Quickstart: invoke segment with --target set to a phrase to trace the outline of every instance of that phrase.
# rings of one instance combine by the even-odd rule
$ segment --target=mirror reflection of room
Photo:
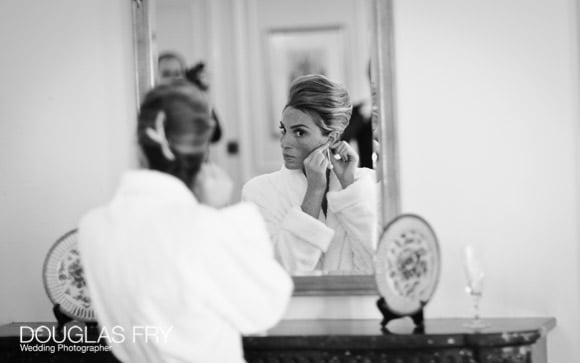
[[[218,121],[223,128],[222,139],[212,145],[210,159],[224,168],[235,184],[232,202],[243,200],[256,203],[264,216],[278,260],[290,273],[298,275],[347,274],[372,274],[378,228],[378,183],[373,168],[373,132],[371,120],[370,81],[370,2],[353,0],[307,2],[269,1],[243,2],[239,4],[243,11],[226,9],[218,2],[183,0],[158,0],[155,4],[154,48],[158,83],[177,77],[196,82],[191,71],[202,63],[211,101],[222,116]],[[322,108],[298,92],[293,95],[291,89],[310,85],[321,102],[331,102],[334,109]],[[228,23],[228,19],[239,35],[236,39],[226,38],[220,24]],[[296,79],[309,74],[319,74],[320,78],[296,84]],[[231,17],[240,13],[248,15],[232,23]],[[331,5],[333,12],[325,11]]]
[[[372,169],[358,168],[359,157],[352,147],[340,138],[351,117],[352,107],[346,88],[321,75],[305,75],[295,79],[291,85],[287,104],[284,109],[280,123],[281,135],[280,140],[284,163],[279,171],[255,177],[244,186],[241,197],[258,205],[266,221],[278,259],[287,270],[297,274],[312,272],[330,273],[341,271],[370,274],[373,270],[373,255],[376,249],[377,202],[376,178]]]

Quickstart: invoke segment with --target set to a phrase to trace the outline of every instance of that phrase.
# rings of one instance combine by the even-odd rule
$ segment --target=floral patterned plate
[[[399,216],[388,224],[380,238],[375,265],[375,276],[379,292],[385,300],[390,310],[399,315],[410,315],[419,311],[431,299],[439,280],[441,266],[439,245],[434,231],[425,220],[416,215],[405,214]]]
[[[43,278],[44,286],[49,298],[53,304],[60,304],[60,310],[66,315],[79,321],[88,322],[92,322],[96,321],[90,298],[84,276],[77,244],[77,230],[72,230],[57,240],[48,253],[44,262],[43,271]]]

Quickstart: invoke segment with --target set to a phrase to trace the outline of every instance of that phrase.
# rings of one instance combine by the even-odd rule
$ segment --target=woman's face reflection
[[[172,80],[184,78],[184,71],[183,66],[179,60],[175,58],[166,58],[161,60],[160,60],[158,65],[159,69],[159,73],[158,82],[161,83],[170,83]]]
[[[312,116],[292,107],[288,107],[283,110],[280,126],[281,135],[280,140],[285,167],[288,169],[302,169],[304,159],[316,148],[328,141],[328,136],[324,136],[321,130],[314,121]]]

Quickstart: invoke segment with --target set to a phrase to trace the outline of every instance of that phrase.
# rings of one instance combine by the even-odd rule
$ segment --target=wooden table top
[[[360,345],[360,349],[393,348],[425,347],[476,346],[498,346],[518,344],[529,344],[544,336],[556,326],[556,319],[549,317],[535,317],[531,318],[490,318],[482,320],[489,326],[480,330],[476,330],[463,326],[471,320],[464,318],[448,318],[426,319],[423,331],[416,331],[410,321],[406,323],[402,320],[389,323],[387,332],[381,331],[379,320],[284,320],[263,335],[244,337],[244,346],[265,345],[270,347],[305,348],[320,345],[339,348],[345,344],[352,345]]]

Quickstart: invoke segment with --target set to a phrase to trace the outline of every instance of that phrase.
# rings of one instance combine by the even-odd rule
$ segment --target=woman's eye
[[[285,128],[281,126],[279,126],[279,128],[281,135],[284,135],[286,132]]]
[[[295,132],[296,136],[300,137],[304,135],[304,131],[302,130],[296,130]]]

